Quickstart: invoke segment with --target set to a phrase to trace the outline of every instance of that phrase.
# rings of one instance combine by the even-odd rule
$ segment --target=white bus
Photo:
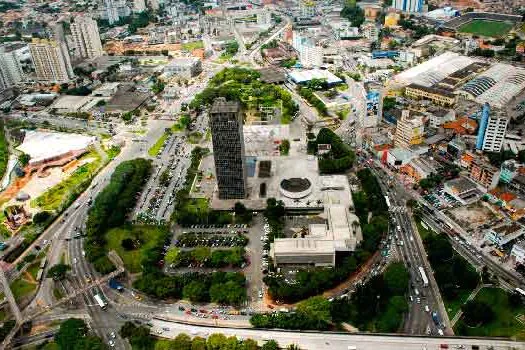
[[[94,297],[94,298],[97,303],[101,308],[101,309],[105,310],[107,308],[107,304],[104,300],[99,294],[95,294]]]
[[[418,269],[422,279],[424,288],[425,287],[428,287],[428,283],[429,283],[428,279],[424,270],[423,267],[420,266]]]
[[[525,291],[523,289],[519,288],[515,288],[515,291],[521,295],[523,297],[525,297]]]
[[[385,197],[384,195],[385,201],[386,203],[388,208],[390,208],[390,204],[389,197],[385,195]]]

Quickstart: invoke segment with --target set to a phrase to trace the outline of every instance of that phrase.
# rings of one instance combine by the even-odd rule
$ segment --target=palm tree
[[[287,346],[286,349],[289,350],[301,350],[298,345],[294,344],[291,344]]]

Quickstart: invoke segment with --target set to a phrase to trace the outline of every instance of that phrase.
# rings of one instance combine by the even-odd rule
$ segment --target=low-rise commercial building
[[[514,222],[515,223],[501,225],[485,230],[485,239],[490,242],[500,247],[501,247],[513,241],[524,234],[525,230],[523,226],[519,224]]]
[[[405,89],[405,94],[410,97],[417,98],[421,98],[429,100],[436,104],[444,106],[453,106],[456,102],[456,95],[449,91],[442,89],[415,84],[409,84]]]
[[[202,71],[202,67],[201,60],[195,57],[190,57],[186,58],[176,58],[172,60],[169,64],[164,67],[164,72],[173,74],[181,76],[189,79],[201,73]]]
[[[488,163],[485,163],[482,159],[476,158],[471,164],[470,172],[469,177],[478,183],[483,187],[489,190],[494,188],[498,185],[500,174],[500,170]]]
[[[459,177],[448,181],[444,183],[444,192],[448,194],[464,205],[472,203],[477,201],[481,197],[482,193],[479,189],[477,184],[471,180],[465,177],[461,176]]]
[[[524,264],[525,262],[525,242],[521,242],[513,245],[510,255],[511,259],[517,264]]]

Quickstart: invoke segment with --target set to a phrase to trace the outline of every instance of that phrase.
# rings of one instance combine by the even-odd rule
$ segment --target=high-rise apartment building
[[[37,80],[47,82],[67,82],[75,76],[71,65],[70,58],[64,43],[52,41],[34,39],[33,42],[29,45],[29,49],[36,72]]]
[[[300,62],[304,67],[320,67],[323,63],[323,48],[315,43],[315,39],[306,32],[294,31],[293,30],[292,45],[296,51],[297,50]]]
[[[23,80],[23,72],[18,58],[15,52],[16,51],[6,52],[4,47],[0,47],[0,91],[14,86],[19,83]]]
[[[126,0],[102,0],[102,6],[100,6],[100,15],[102,19],[108,20],[109,24],[113,24],[117,22],[122,18],[127,17],[131,15],[131,8],[127,5]]]
[[[395,136],[394,143],[396,147],[403,147],[407,148],[413,145],[421,144],[423,140],[424,128],[422,117],[418,116],[411,116],[409,110],[403,110],[401,118],[397,123]]]
[[[404,12],[413,13],[419,13],[423,11],[424,0],[393,0],[392,7],[398,10],[400,10]]]
[[[240,103],[232,101],[227,101],[223,98],[216,98],[210,111],[210,127],[211,131],[217,183],[218,187],[218,197],[221,199],[241,199],[246,197],[247,191],[247,178],[245,162],[244,140],[243,135],[243,123]]]
[[[486,152],[500,152],[502,147],[509,119],[507,115],[492,112],[488,103],[485,103],[482,110],[478,133],[476,141],[476,149],[485,151]]]
[[[97,22],[90,17],[84,16],[80,16],[75,18],[73,23],[71,23],[71,31],[75,47],[75,55],[82,58],[93,58],[102,56],[104,52],[101,43]]]

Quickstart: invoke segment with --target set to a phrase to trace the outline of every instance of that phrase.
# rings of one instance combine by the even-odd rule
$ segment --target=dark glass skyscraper
[[[210,111],[210,125],[212,137],[214,159],[219,195],[219,199],[241,199],[246,197],[246,188],[247,187],[243,131],[243,123],[240,103],[232,101],[227,101],[223,98],[216,98]]]

